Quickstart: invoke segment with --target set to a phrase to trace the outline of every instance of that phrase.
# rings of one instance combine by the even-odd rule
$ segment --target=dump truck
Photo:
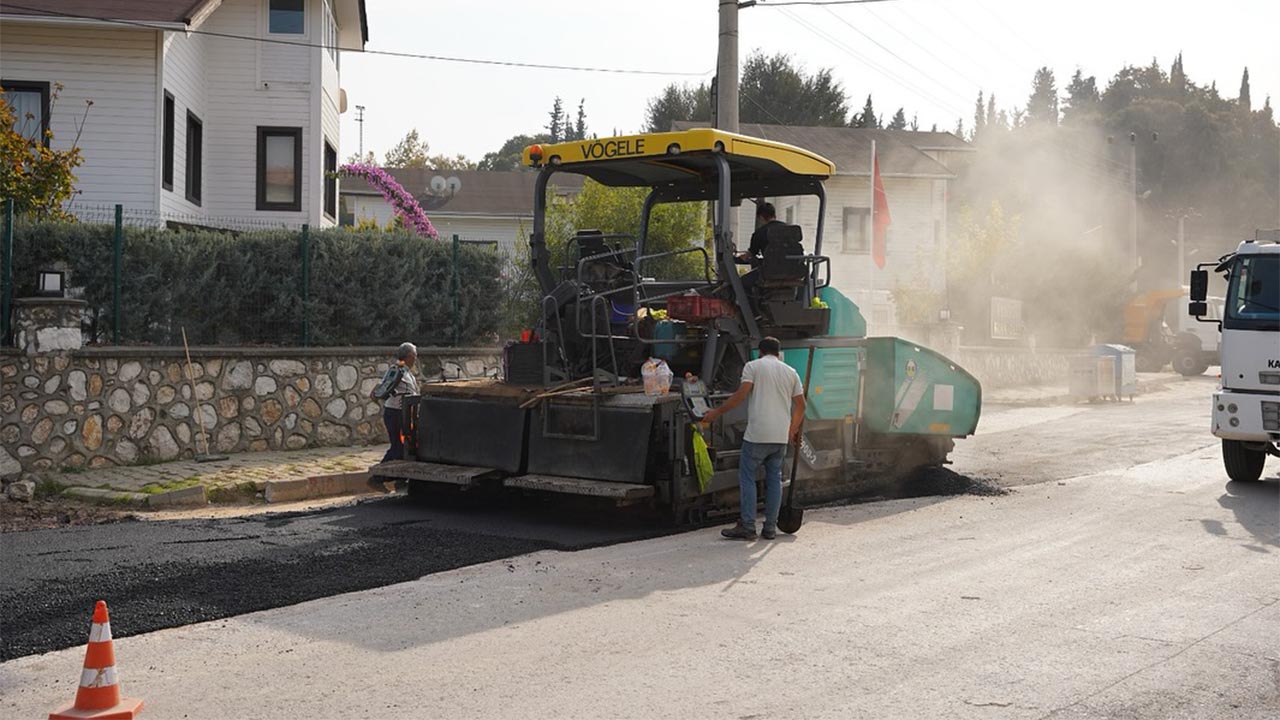
[[[1188,288],[1183,287],[1154,290],[1136,295],[1125,306],[1123,311],[1124,329],[1119,342],[1135,350],[1137,370],[1145,372],[1158,372],[1166,366],[1187,377],[1203,374],[1210,365],[1219,365],[1219,343],[1216,331],[1210,331],[1176,309],[1180,301],[1188,296]],[[1207,301],[1207,317],[1215,321],[1221,317],[1223,298],[1210,296]]]
[[[1256,231],[1254,239],[1241,242],[1236,251],[1223,256],[1217,262],[1201,264],[1191,274],[1189,315],[1201,321],[1217,324],[1221,334],[1221,385],[1212,398],[1212,433],[1222,440],[1222,456],[1227,475],[1232,481],[1251,482],[1261,478],[1267,455],[1280,457],[1280,230]],[[1227,282],[1227,295],[1220,319],[1209,317],[1209,304],[1206,300],[1209,268],[1224,275]]]
[[[981,409],[981,384],[954,361],[918,344],[894,337],[869,337],[858,305],[830,284],[830,259],[823,255],[823,230],[828,213],[824,182],[835,172],[831,161],[799,147],[712,129],[692,130],[528,146],[523,161],[537,171],[528,258],[541,295],[535,326],[505,348],[503,379],[430,383],[405,403],[406,459],[373,467],[377,475],[407,480],[409,495],[431,496],[440,488],[596,498],[617,505],[646,505],[678,523],[694,523],[738,508],[738,456],[746,423],[745,404],[703,430],[695,421],[734,391],[761,338],[772,335],[782,341],[784,361],[795,367],[810,390],[793,501],[808,504],[846,498],[919,468],[944,464],[955,441],[975,432]],[[647,189],[636,236],[609,235],[590,228],[575,228],[559,256],[548,247],[548,189],[560,173],[578,174],[609,187]],[[818,209],[812,238],[799,226],[775,222],[755,277],[744,277],[729,220],[745,199],[810,197]],[[710,211],[710,237],[692,237],[676,249],[654,250],[649,236],[654,209],[666,203],[699,203]],[[669,389],[646,393],[641,377],[644,364],[663,365],[674,379]],[[696,471],[693,436],[703,431],[712,473]]]

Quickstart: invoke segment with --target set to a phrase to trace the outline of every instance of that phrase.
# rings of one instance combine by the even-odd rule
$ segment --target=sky
[[[1061,91],[1077,68],[1097,77],[1100,89],[1124,64],[1148,65],[1154,57],[1165,70],[1180,51],[1188,77],[1203,85],[1215,80],[1224,97],[1237,96],[1243,68],[1248,67],[1255,108],[1269,95],[1280,104],[1280,54],[1273,37],[1280,24],[1280,3],[1272,0],[1077,0],[1067,3],[1044,0],[890,0],[860,5],[768,7],[767,1],[740,11],[740,52],[787,53],[809,72],[829,66],[845,89],[852,113],[871,95],[878,114],[890,115],[900,106],[924,128],[954,129],[960,117],[970,126],[977,92],[995,93],[998,106],[1011,109],[1025,105],[1036,68],[1053,68]],[[544,130],[554,98],[560,95],[571,117],[584,99],[589,131],[603,136],[640,130],[648,100],[672,82],[703,83],[715,73],[718,27],[717,0],[540,0],[368,0],[369,49],[478,59],[652,71],[674,74],[649,75],[518,68],[343,53],[341,74],[349,105],[341,127],[343,155],[356,153],[359,139],[355,105],[365,105],[364,148],[382,154],[415,127],[435,154],[462,154],[476,161],[514,135]]]

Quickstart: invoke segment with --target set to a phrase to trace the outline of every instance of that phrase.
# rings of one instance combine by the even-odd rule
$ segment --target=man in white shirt
[[[701,422],[708,424],[733,409],[744,401],[748,401],[748,423],[739,459],[740,501],[740,519],[735,527],[721,531],[725,538],[752,540],[757,536],[755,525],[757,496],[756,479],[758,469],[763,463],[765,470],[765,521],[761,535],[766,539],[776,538],[776,525],[782,498],[782,467],[789,443],[798,446],[806,405],[803,385],[796,371],[780,359],[780,342],[774,337],[766,337],[759,342],[760,358],[745,364],[739,389],[722,405],[709,411]]]

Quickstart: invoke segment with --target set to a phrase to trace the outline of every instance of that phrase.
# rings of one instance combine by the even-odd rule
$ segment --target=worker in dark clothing
[[[760,271],[759,267],[763,260],[764,253],[768,243],[768,236],[771,226],[785,224],[776,219],[776,212],[773,205],[761,199],[756,201],[757,205],[756,220],[756,228],[751,237],[748,250],[737,255],[738,262],[742,264],[750,264],[753,269],[742,276],[743,288],[749,298],[754,294],[754,290],[759,282]]]
[[[751,237],[747,252],[739,253],[737,257],[740,262],[750,264],[754,267],[758,267],[762,260],[765,249],[768,243],[769,226],[773,224],[782,225],[781,221],[777,220],[775,208],[772,204],[761,200],[757,200],[756,228]]]

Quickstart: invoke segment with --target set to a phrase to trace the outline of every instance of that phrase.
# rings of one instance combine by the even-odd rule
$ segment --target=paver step
[[[633,501],[653,496],[655,487],[648,485],[604,481],[562,476],[530,474],[505,479],[503,484],[508,487],[559,493],[607,498],[622,501]]]

